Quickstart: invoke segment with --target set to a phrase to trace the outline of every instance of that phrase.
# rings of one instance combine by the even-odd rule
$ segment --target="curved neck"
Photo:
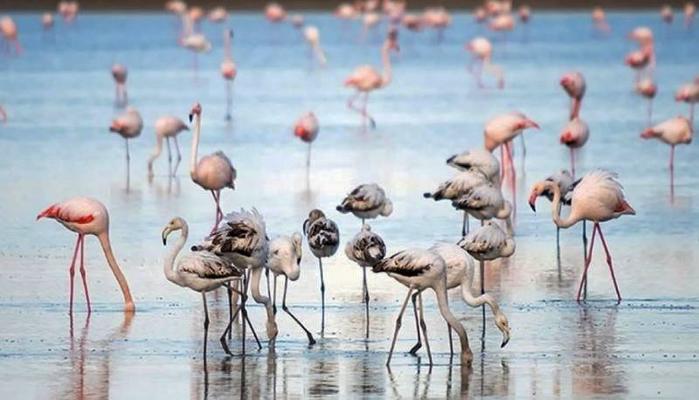
[[[437,299],[439,311],[450,327],[456,331],[460,339],[460,342],[462,354],[471,352],[466,331],[449,309],[447,295],[445,278],[436,285],[433,288]]]
[[[572,120],[578,117],[579,115],[582,99],[583,98],[579,98],[575,97],[577,98],[573,98],[573,102],[570,115],[570,120]]]
[[[560,216],[561,210],[561,194],[559,186],[554,182],[547,183],[548,189],[552,190],[554,195],[552,202],[552,218],[557,227],[562,228],[567,228],[573,225],[578,221],[573,218],[572,212],[565,220],[562,220]]]
[[[156,145],[151,155],[148,160],[148,170],[151,174],[152,172],[153,168],[153,163],[160,155],[162,151],[163,139],[162,135],[156,135]]]
[[[461,286],[462,298],[469,306],[474,308],[486,304],[491,308],[493,315],[497,315],[501,312],[498,303],[488,294],[483,294],[477,297],[474,296],[472,292],[472,286],[474,275],[474,267],[472,263],[470,263],[462,280]]]
[[[169,281],[174,283],[180,286],[184,286],[180,276],[174,268],[175,260],[177,256],[184,246],[187,240],[188,236],[188,228],[186,225],[181,228],[182,233],[179,238],[166,257],[164,262],[164,266],[163,270],[166,277]]]
[[[195,115],[195,124],[194,131],[192,137],[191,156],[190,169],[190,173],[193,178],[196,176],[197,168],[197,155],[199,142],[200,138],[201,118],[200,114]]]
[[[382,86],[386,86],[391,82],[392,78],[392,70],[390,57],[389,52],[390,50],[388,44],[385,44],[382,49],[382,62],[383,66],[382,79]]]
[[[121,289],[124,299],[125,311],[131,312],[135,310],[135,306],[129,289],[128,283],[120,268],[117,263],[112,250],[109,238],[109,233],[106,231],[98,235],[98,237],[108,263]]]
[[[259,304],[263,304],[266,308],[267,320],[267,326],[269,327],[276,324],[275,319],[274,311],[271,305],[271,300],[267,297],[262,295],[259,288],[263,267],[254,268],[251,273],[251,279],[250,283],[251,287],[251,292],[254,300]],[[268,332],[269,332],[271,328],[268,328]]]

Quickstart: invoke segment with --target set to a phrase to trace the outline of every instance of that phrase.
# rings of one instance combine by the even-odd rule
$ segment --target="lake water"
[[[610,13],[613,32],[607,39],[594,34],[588,13],[540,13],[506,38],[482,31],[466,13],[459,13],[440,44],[433,32],[402,32],[392,85],[370,96],[369,108],[377,122],[377,130],[362,131],[358,116],[345,108],[350,91],[341,83],[357,64],[379,64],[380,32],[362,35],[359,23],[341,23],[328,14],[306,13],[306,21],[318,25],[330,65],[322,70],[312,64],[298,32],[288,25],[269,25],[260,14],[237,13],[228,22],[235,30],[234,55],[240,72],[234,83],[234,122],[224,122],[225,90],[217,69],[222,57],[222,26],[204,23],[203,29],[213,41],[214,51],[198,57],[196,72],[192,54],[177,46],[175,17],[163,14],[83,14],[69,27],[58,20],[54,31],[42,32],[37,14],[15,14],[25,52],[21,57],[0,56],[0,99],[10,118],[0,129],[1,236],[0,303],[0,398],[8,398],[260,398],[437,398],[466,396],[496,398],[688,398],[699,379],[699,268],[699,175],[692,164],[699,156],[696,144],[677,148],[674,192],[669,188],[668,146],[638,138],[646,120],[646,103],[633,93],[633,75],[622,59],[634,46],[624,35],[636,25],[649,25],[656,33],[658,95],[654,105],[655,121],[687,112],[687,105],[674,102],[673,91],[698,73],[699,33],[662,25],[657,13]],[[370,274],[371,340],[364,340],[361,272],[341,251],[325,263],[328,302],[326,336],[310,349],[301,330],[285,315],[278,315],[280,333],[275,352],[253,350],[246,360],[226,357],[216,340],[225,327],[227,307],[223,293],[210,296],[211,323],[206,369],[202,359],[202,310],[200,296],[172,285],[163,277],[160,231],[173,215],[188,219],[193,241],[208,232],[214,216],[211,196],[192,183],[187,173],[190,133],[180,135],[185,157],[177,178],[168,179],[166,157],[157,160],[155,180],[148,182],[145,161],[154,144],[153,124],[158,115],[173,114],[185,119],[194,100],[204,106],[200,155],[223,149],[239,171],[235,190],[222,192],[224,211],[255,206],[264,214],[271,237],[298,231],[310,208],[323,208],[338,224],[345,240],[360,228],[357,218],[335,213],[334,206],[358,183],[380,182],[394,203],[394,215],[371,223],[393,251],[459,239],[461,217],[446,204],[427,201],[420,195],[453,174],[443,161],[452,154],[481,145],[483,122],[501,112],[521,109],[543,127],[527,133],[526,162],[516,142],[518,177],[517,251],[511,259],[487,265],[487,288],[500,302],[512,326],[512,341],[503,350],[489,314],[485,343],[480,342],[480,311],[470,309],[452,292],[450,305],[468,330],[475,357],[472,371],[450,364],[445,328],[431,294],[426,296],[427,318],[436,365],[430,371],[425,358],[407,355],[415,336],[411,315],[406,315],[391,370],[384,366],[394,322],[406,289],[387,276]],[[588,89],[581,113],[591,127],[591,138],[579,156],[578,172],[600,167],[616,171],[637,214],[604,224],[624,301],[617,307],[603,254],[595,256],[590,272],[589,302],[582,306],[573,301],[583,266],[579,226],[562,232],[560,271],[555,258],[555,232],[545,200],[534,215],[525,203],[530,184],[568,165],[568,150],[558,144],[558,134],[566,120],[568,100],[557,81],[570,68],[585,73]],[[35,222],[35,215],[48,204],[78,195],[96,196],[110,209],[112,243],[135,296],[138,312],[125,320],[120,295],[95,239],[87,239],[86,260],[94,313],[87,319],[80,283],[76,283],[76,313],[69,319],[67,270],[75,237],[54,221]],[[114,88],[109,68],[115,61],[129,66],[129,100],[145,117],[144,134],[132,142],[131,174],[127,191],[123,140],[107,131],[111,118],[120,112],[113,105]],[[494,61],[506,68],[506,90],[478,89],[466,69],[469,58],[462,45],[476,34],[486,34],[495,41]],[[319,336],[320,317],[317,263],[306,247],[300,280],[289,285],[291,309]],[[295,118],[311,109],[318,115],[322,131],[313,146],[311,171],[307,176],[305,146],[291,134]],[[262,331],[263,308],[251,307],[252,322]],[[240,347],[238,328],[231,345],[236,352]]]

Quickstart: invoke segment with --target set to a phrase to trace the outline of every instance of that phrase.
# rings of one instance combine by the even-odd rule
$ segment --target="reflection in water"
[[[578,333],[576,337],[575,351],[580,352],[572,370],[572,384],[573,394],[580,395],[600,394],[617,395],[627,393],[624,371],[616,365],[616,359],[612,356],[615,352],[617,334],[615,325],[618,311],[617,307],[599,308],[582,307],[579,312]]]
[[[154,176],[148,176],[148,182],[150,186],[155,188],[156,194],[158,197],[165,196],[165,197],[170,196],[179,197],[181,190],[181,184],[179,176],[169,175],[165,177],[167,180],[167,184],[163,185],[155,180]]]
[[[336,395],[339,393],[339,360],[332,352],[328,351],[333,349],[327,349],[327,342],[321,341],[318,346],[319,351],[326,352],[327,356],[322,357],[312,360],[309,370],[309,383],[308,381],[309,393],[312,396],[321,397],[325,396]]]
[[[363,352],[360,359],[352,359],[348,361],[349,368],[357,378],[352,380],[351,384],[350,392],[356,394],[377,396],[381,396],[385,394],[385,389],[384,385],[385,379],[385,368],[376,368],[377,358],[369,352]]]

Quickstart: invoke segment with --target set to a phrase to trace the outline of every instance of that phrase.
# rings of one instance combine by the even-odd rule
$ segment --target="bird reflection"
[[[157,196],[161,196],[168,197],[168,196],[179,197],[181,192],[181,188],[180,177],[173,175],[169,175],[165,178],[167,179],[167,184],[163,185],[159,183],[155,180],[154,176],[148,176],[148,182],[151,187],[155,189]]]
[[[338,381],[339,373],[339,362],[334,359],[321,358],[312,362],[309,373],[309,395],[320,397],[337,395],[339,392],[339,385]]]

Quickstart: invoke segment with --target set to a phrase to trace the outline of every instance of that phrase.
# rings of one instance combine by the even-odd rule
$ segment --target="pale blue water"
[[[217,69],[222,57],[220,25],[203,24],[215,50],[198,58],[199,71],[193,72],[193,55],[177,46],[174,18],[164,14],[82,14],[72,27],[58,21],[53,32],[42,33],[37,14],[15,14],[25,52],[20,58],[0,56],[0,101],[11,119],[0,127],[0,182],[1,258],[0,281],[0,367],[6,373],[0,384],[1,398],[136,398],[269,397],[461,397],[523,398],[532,397],[646,398],[691,396],[697,376],[697,289],[699,175],[693,165],[699,154],[696,144],[677,148],[674,196],[669,193],[668,146],[638,138],[645,124],[646,103],[632,92],[633,76],[622,57],[635,46],[624,37],[634,25],[650,25],[656,33],[658,95],[654,104],[655,121],[687,112],[687,106],[673,101],[673,90],[698,74],[699,33],[662,25],[657,13],[610,13],[613,34],[605,39],[593,34],[589,13],[536,13],[530,25],[511,34],[506,43],[476,26],[468,14],[457,14],[440,45],[433,32],[401,32],[401,54],[395,59],[393,84],[370,97],[369,109],[379,125],[375,131],[361,132],[358,116],[344,106],[350,92],[341,83],[357,64],[379,64],[380,32],[362,41],[358,24],[342,24],[327,14],[305,13],[307,23],[317,24],[330,63],[324,70],[313,66],[298,32],[286,25],[270,27],[259,14],[236,13],[228,24],[235,29],[234,54],[237,65],[233,124],[224,122],[225,94]],[[453,174],[443,161],[456,152],[481,145],[483,122],[501,112],[521,109],[543,127],[527,134],[526,164],[516,143],[518,174],[517,252],[511,260],[489,266],[485,282],[511,320],[513,339],[505,349],[498,349],[499,335],[489,318],[486,350],[481,354],[479,310],[469,310],[454,292],[450,302],[468,330],[475,355],[473,372],[449,367],[446,331],[429,294],[427,316],[437,365],[430,371],[405,353],[412,344],[412,316],[406,316],[392,371],[383,367],[394,320],[405,291],[388,277],[371,275],[372,339],[364,342],[360,270],[339,253],[327,263],[328,308],[326,337],[309,350],[299,329],[281,314],[276,359],[264,348],[245,361],[225,358],[216,339],[227,315],[223,296],[212,297],[207,385],[201,362],[201,302],[199,296],[168,284],[162,274],[161,228],[175,214],[188,219],[194,239],[207,233],[213,218],[212,199],[187,176],[190,133],[179,136],[185,155],[177,180],[167,180],[165,156],[156,162],[156,180],[147,182],[145,161],[154,143],[153,124],[158,115],[173,114],[185,119],[194,100],[204,106],[201,155],[222,148],[238,168],[237,190],[223,192],[224,210],[256,206],[265,216],[271,236],[298,231],[310,208],[320,207],[337,221],[345,239],[357,232],[359,220],[335,213],[334,207],[355,184],[374,181],[383,185],[396,206],[393,216],[371,223],[393,250],[458,239],[461,218],[448,205],[424,200],[420,194]],[[525,204],[531,183],[569,165],[567,150],[558,144],[558,134],[566,119],[568,99],[558,85],[559,76],[573,68],[586,74],[588,88],[581,115],[591,127],[591,139],[579,156],[578,172],[600,167],[617,171],[637,215],[604,224],[625,301],[617,307],[602,254],[593,261],[588,307],[573,302],[582,266],[579,226],[562,232],[562,271],[558,274],[549,206],[542,200],[536,215]],[[99,197],[110,209],[113,246],[134,293],[138,310],[132,321],[123,321],[119,294],[94,239],[87,240],[88,277],[96,311],[87,324],[79,288],[72,340],[67,313],[67,273],[74,237],[57,223],[33,220],[47,204],[77,195]],[[141,137],[133,141],[130,187],[126,192],[123,141],[106,130],[115,114],[110,67],[114,61],[127,65],[130,102],[142,112],[146,125]],[[477,33],[495,38],[494,61],[506,68],[506,90],[476,89],[463,44]],[[317,266],[306,251],[300,280],[290,286],[290,304],[316,334],[320,325]],[[310,179],[306,181],[305,146],[291,135],[295,118],[310,109],[318,115],[322,129],[313,149]],[[254,308],[253,319],[261,327],[261,308]]]

